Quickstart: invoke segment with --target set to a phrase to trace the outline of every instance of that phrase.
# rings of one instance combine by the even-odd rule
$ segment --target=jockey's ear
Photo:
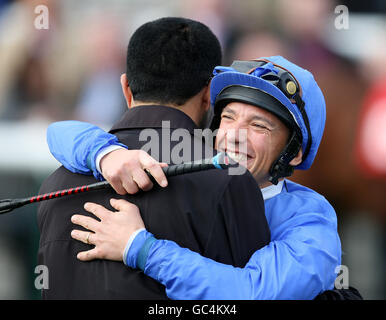
[[[302,159],[303,153],[301,148],[295,158],[293,158],[289,164],[294,167],[298,165],[302,162]]]

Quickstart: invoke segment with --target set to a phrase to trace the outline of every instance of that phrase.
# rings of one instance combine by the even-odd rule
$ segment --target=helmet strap
[[[309,120],[307,114],[305,110],[305,104],[301,97],[297,94],[295,94],[294,99],[296,103],[296,105],[300,111],[305,125],[306,127],[308,138],[306,147],[303,154],[303,160],[305,160],[309,154],[312,143],[312,135]]]
[[[294,130],[287,144],[277,159],[273,163],[270,170],[270,176],[269,180],[272,184],[276,185],[278,183],[278,179],[283,177],[287,177],[293,175],[294,167],[289,164],[297,155],[300,149],[301,145],[301,141],[298,135],[295,130]]]

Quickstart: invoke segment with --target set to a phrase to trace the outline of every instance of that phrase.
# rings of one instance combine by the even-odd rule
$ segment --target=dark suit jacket
[[[129,269],[121,262],[98,260],[90,262],[81,262],[75,258],[78,252],[90,249],[93,247],[70,238],[70,230],[81,227],[71,224],[70,217],[76,213],[91,215],[83,210],[83,204],[87,201],[95,202],[113,210],[109,204],[109,198],[124,198],[136,204],[140,209],[146,228],[158,238],[176,241],[180,246],[188,248],[216,261],[241,267],[245,265],[254,251],[269,243],[270,233],[265,216],[263,199],[257,184],[248,171],[242,175],[229,175],[227,170],[218,170],[215,169],[168,178],[170,184],[164,189],[155,185],[151,191],[133,195],[119,196],[112,189],[95,191],[64,198],[41,202],[38,211],[38,223],[41,234],[38,258],[38,263],[48,266],[49,272],[49,289],[42,291],[44,299],[166,299],[164,287],[138,270]],[[179,110],[161,106],[142,106],[129,110],[111,131],[118,136],[121,142],[133,149],[140,149],[148,141],[139,141],[139,134],[143,128],[152,128],[161,134],[161,121],[169,120],[171,132],[179,128],[186,128],[193,139],[193,132],[196,127],[192,120]],[[62,166],[43,182],[40,192],[45,193],[95,182],[94,177],[71,173]],[[168,138],[172,149],[179,143]],[[192,161],[196,159],[195,155],[202,152],[191,152]]]

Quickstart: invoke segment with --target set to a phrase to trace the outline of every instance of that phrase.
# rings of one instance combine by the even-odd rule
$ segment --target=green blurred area
[[[34,273],[37,262],[37,254],[39,242],[39,234],[36,217],[37,204],[31,204],[4,215],[0,215],[0,299],[40,299],[40,291],[36,289],[34,284],[35,278],[38,274]],[[44,177],[36,178],[27,173],[17,172],[8,172],[0,171],[0,195],[6,195],[10,198],[18,198],[29,195],[34,195],[39,189]]]

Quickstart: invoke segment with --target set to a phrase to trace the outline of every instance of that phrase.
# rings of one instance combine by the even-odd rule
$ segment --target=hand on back
[[[163,187],[167,187],[167,180],[162,168],[168,166],[167,164],[158,162],[143,150],[128,150],[123,148],[110,152],[101,159],[100,164],[101,172],[103,176],[110,184],[118,194],[123,195],[127,193],[134,194],[140,190],[147,191],[153,188],[153,184],[147,172],[151,174],[159,185]]]

